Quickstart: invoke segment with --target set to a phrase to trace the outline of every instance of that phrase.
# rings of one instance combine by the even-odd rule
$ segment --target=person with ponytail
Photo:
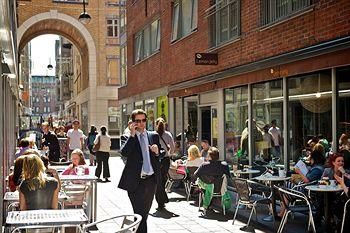
[[[19,196],[20,210],[52,209],[57,209],[58,205],[58,199],[59,187],[58,182],[55,178],[51,177],[47,177],[45,173],[45,168],[43,163],[40,157],[34,154],[30,154],[23,157],[22,181],[19,187]]]
[[[110,176],[109,166],[108,161],[110,156],[109,151],[110,153],[111,141],[110,137],[107,133],[107,128],[103,125],[100,129],[101,132],[98,134],[94,142],[95,145],[99,143],[99,147],[97,151],[96,150],[96,155],[97,167],[95,171],[95,175],[98,179],[97,182],[102,182],[100,178],[101,173],[103,167],[103,177],[105,180],[104,182],[110,182],[109,178]]]
[[[174,141],[172,136],[171,133],[165,130],[165,120],[162,118],[158,118],[156,121],[156,131],[158,134],[160,138],[160,143],[163,149],[165,149],[165,155],[162,160],[161,163],[161,176],[159,181],[158,182],[156,192],[155,194],[156,200],[158,204],[158,208],[156,208],[160,211],[164,209],[165,207],[165,203],[169,202],[167,194],[165,190],[165,184],[167,180],[167,176],[170,165],[170,156],[173,152],[174,154],[175,146]]]

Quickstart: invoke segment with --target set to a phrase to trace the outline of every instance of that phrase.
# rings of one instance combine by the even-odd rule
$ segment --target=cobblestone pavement
[[[169,195],[170,201],[166,206],[168,212],[160,212],[156,211],[157,204],[155,199],[153,203],[148,220],[148,233],[159,233],[163,232],[172,233],[211,232],[221,233],[226,232],[240,232],[239,228],[245,225],[246,219],[243,218],[242,221],[236,221],[234,225],[232,225],[233,213],[228,213],[225,217],[223,214],[216,212],[211,212],[207,218],[202,217],[197,205],[195,205],[193,200],[188,202],[186,200],[184,196],[175,192],[171,192]],[[126,191],[117,188],[118,183],[124,166],[122,159],[113,155],[110,159],[111,181],[110,183],[98,183],[98,205],[97,218],[98,220],[115,215],[126,213],[133,213],[131,205],[127,195]],[[257,224],[253,224],[256,232],[271,232],[271,230],[264,226]],[[99,226],[99,228],[106,227],[108,233],[108,227],[116,227],[111,224],[104,226]]]

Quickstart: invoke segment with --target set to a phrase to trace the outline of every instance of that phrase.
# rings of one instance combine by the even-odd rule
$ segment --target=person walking
[[[155,195],[157,203],[158,203],[158,208],[156,208],[160,211],[165,209],[165,203],[168,203],[169,201],[167,194],[165,191],[165,184],[167,180],[167,176],[170,165],[170,154],[174,153],[175,147],[175,146],[173,138],[170,132],[166,131],[165,128],[165,120],[162,118],[158,118],[156,121],[156,131],[158,134],[160,138],[160,143],[162,147],[162,148],[166,149],[165,154],[165,155],[161,161],[161,176],[159,181],[157,185],[156,195]]]
[[[126,163],[118,187],[127,191],[134,211],[134,213],[142,215],[142,219],[139,227],[136,233],[147,233],[147,218],[156,190],[157,181],[160,176],[160,158],[164,157],[165,151],[161,148],[159,135],[155,132],[146,131],[147,115],[143,109],[135,109],[131,115],[132,122],[130,125],[130,134],[125,142],[121,148],[121,152],[122,156],[126,157]]]
[[[102,181],[100,178],[102,167],[103,169],[103,177],[105,180],[105,182],[110,182],[109,178],[110,176],[109,166],[108,161],[110,156],[109,151],[110,151],[111,141],[110,137],[107,133],[107,128],[103,125],[100,129],[101,133],[97,135],[95,139],[94,144],[99,144],[99,147],[96,152],[97,167],[95,171],[95,176],[99,179],[96,181],[100,182]]]
[[[78,120],[74,120],[72,124],[73,126],[73,128],[67,131],[67,144],[69,148],[69,155],[68,159],[70,159],[70,156],[73,150],[78,149],[83,150],[84,140],[84,136],[83,131],[79,129],[80,125],[80,122]]]
[[[93,125],[91,125],[90,131],[88,135],[87,142],[87,146],[89,150],[90,154],[89,155],[90,166],[96,165],[96,161],[94,157],[95,156],[95,152],[93,150],[94,142],[96,138],[97,133],[98,135],[96,127]]]
[[[49,131],[49,124],[48,122],[44,122],[42,125],[42,128],[43,134],[44,132],[42,146],[44,150],[48,148],[49,150],[49,154],[48,156],[50,161],[59,162],[60,160],[60,147],[58,139],[56,135]]]

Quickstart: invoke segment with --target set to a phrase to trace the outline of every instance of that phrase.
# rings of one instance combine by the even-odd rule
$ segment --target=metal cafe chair
[[[341,233],[343,233],[343,232],[345,221],[346,216],[347,212],[347,208],[350,202],[350,198],[349,201],[348,199],[344,206],[344,209],[342,222],[341,229]]]
[[[251,208],[251,210],[247,224],[247,228],[249,225],[253,212],[255,212],[255,216],[257,217],[256,206],[258,204],[264,204],[268,205],[271,210],[271,194],[269,197],[265,197],[260,195],[252,195],[250,186],[248,184],[249,181],[245,179],[239,178],[234,178],[233,181],[235,187],[238,195],[238,201],[233,220],[232,224],[233,226],[240,206],[242,205]]]
[[[124,215],[120,215],[111,217],[88,224],[82,226],[82,232],[89,232],[89,228],[90,228],[99,224],[113,220],[118,220],[118,219],[122,220],[122,222],[119,229],[115,229],[114,226],[112,231],[110,228],[107,232],[113,232],[120,233],[118,232],[129,233],[136,233],[142,219],[141,215],[135,214],[122,214]],[[102,231],[97,231],[100,232]]]
[[[308,214],[309,218],[308,219],[308,232],[311,224],[312,230],[314,232],[316,232],[316,230],[313,217],[311,204],[308,197],[304,194],[301,192],[291,189],[283,188],[275,186],[275,187],[279,192],[281,200],[283,203],[285,207],[285,211],[283,216],[279,227],[277,232],[280,233],[282,232],[285,225],[288,219],[288,215],[291,213],[297,213]],[[296,201],[299,200],[306,204],[302,204],[294,205],[292,203],[288,203],[285,201],[290,199],[292,198]]]
[[[183,182],[185,189],[186,195],[186,199],[188,196],[188,192],[190,184],[189,180],[187,178],[187,173],[185,172],[182,174],[177,173],[176,169],[169,168],[168,173],[168,178],[166,182],[165,187],[166,192],[170,192],[173,184],[176,180],[177,181]]]

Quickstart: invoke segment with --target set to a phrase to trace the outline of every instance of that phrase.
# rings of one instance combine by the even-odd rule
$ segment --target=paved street
[[[240,232],[239,228],[245,225],[240,221],[236,221],[234,226],[232,223],[233,214],[228,212],[227,217],[220,213],[211,213],[208,218],[201,217],[201,212],[198,211],[198,207],[194,205],[194,201],[187,202],[183,195],[173,192],[169,194],[170,201],[167,205],[167,210],[170,212],[162,213],[156,211],[157,203],[154,201],[148,220],[149,233],[159,233],[163,232],[172,233],[209,232],[214,232],[218,233],[223,232]],[[127,195],[126,191],[116,188],[124,165],[120,157],[110,157],[111,183],[98,183],[98,220],[111,216],[126,213],[132,213],[132,208]],[[261,225],[254,225],[256,232],[271,232]],[[106,226],[103,227],[112,227],[114,226],[110,224]],[[246,222],[244,218],[241,221]]]

